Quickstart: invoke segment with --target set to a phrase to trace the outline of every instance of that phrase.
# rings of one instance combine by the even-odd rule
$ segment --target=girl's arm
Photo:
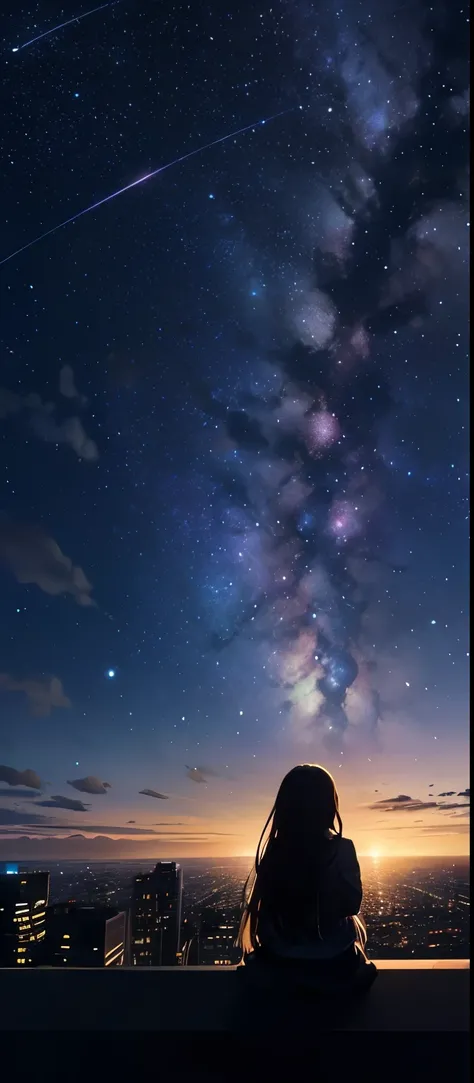
[[[340,845],[340,850],[336,863],[335,874],[334,893],[337,898],[337,905],[341,912],[341,916],[352,916],[358,913],[361,907],[362,899],[362,887],[360,869],[354,845],[350,839],[342,839]]]

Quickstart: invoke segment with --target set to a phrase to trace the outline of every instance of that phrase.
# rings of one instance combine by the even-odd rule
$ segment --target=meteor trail
[[[241,128],[191,151],[156,169],[96,202],[40,235],[7,256],[0,261],[0,266],[8,262],[16,256],[85,215],[97,209],[101,206],[127,191],[134,188],[152,178],[178,164],[210,148],[258,127],[293,111],[293,109],[287,109],[262,120],[253,123]]]
[[[21,45],[13,48],[11,52],[16,53],[22,50],[67,26],[78,22],[92,14],[123,1],[121,0],[108,0],[110,1],[99,6],[60,24],[50,29]]]

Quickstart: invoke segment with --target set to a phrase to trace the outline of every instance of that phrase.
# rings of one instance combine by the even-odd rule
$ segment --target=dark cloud
[[[457,791],[445,791],[438,794],[439,797],[448,797],[455,796],[456,792]]]
[[[82,792],[93,795],[97,795],[106,794],[108,789],[112,787],[107,782],[103,782],[98,778],[94,776],[86,776],[86,777],[74,780],[67,780],[67,784],[79,791]]]
[[[134,824],[137,822],[133,820],[131,820],[126,822],[129,824]]]
[[[436,800],[427,802],[404,794],[401,794],[393,798],[381,800],[369,806],[371,810],[388,812],[407,811],[419,811],[436,808],[440,811],[460,808],[469,807],[469,802],[461,803],[462,802],[449,803],[436,801]],[[461,794],[458,796],[465,796]]]
[[[407,795],[401,794],[393,798],[381,800],[369,806],[371,810],[388,812],[407,811],[419,811],[427,809],[439,807],[437,801],[425,802],[419,799],[413,798]]]
[[[165,795],[156,791],[152,789],[144,789],[141,791],[139,791],[140,794],[152,797],[157,799],[162,800],[168,799],[168,795]]]
[[[96,605],[91,596],[92,587],[81,567],[73,565],[72,560],[62,552],[57,542],[40,528],[30,525],[5,521],[0,523],[0,558],[9,568],[19,583],[34,583],[49,595],[71,594],[79,606],[87,607]]]
[[[19,771],[11,767],[4,765],[0,765],[0,782],[6,782],[10,787],[26,786],[33,790],[42,790],[42,783],[40,777],[36,772],[30,769]]]
[[[46,808],[58,808],[67,809],[72,811],[87,812],[91,806],[83,804],[83,802],[59,795],[53,795],[50,799],[37,802],[38,806]]]
[[[8,788],[0,788],[0,799],[5,798],[13,798],[17,800],[20,799],[23,801],[34,801],[38,799],[38,796],[42,796],[36,790],[16,787],[14,788]]]
[[[463,791],[460,791],[457,795],[457,796],[462,797],[470,797],[470,790],[471,789],[467,788]]]
[[[17,679],[6,673],[0,673],[0,690],[23,693],[27,698],[31,712],[37,716],[48,716],[54,708],[71,708],[71,702],[64,692],[61,680],[56,677],[37,679],[29,678]]]
[[[47,816],[33,814],[30,812],[23,812],[12,808],[2,807],[0,810],[0,825],[5,826],[46,824]]]

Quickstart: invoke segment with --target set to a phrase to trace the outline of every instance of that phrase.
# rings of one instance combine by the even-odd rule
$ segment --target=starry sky
[[[117,0],[93,10],[50,2],[5,4],[2,22],[2,125],[0,460],[0,853],[12,854],[17,836],[30,836],[38,854],[53,853],[68,834],[110,836],[107,853],[174,856],[251,854],[283,773],[297,762],[323,762],[337,777],[345,826],[362,854],[463,854],[468,849],[468,706],[468,12],[463,6],[394,0],[189,3]]]

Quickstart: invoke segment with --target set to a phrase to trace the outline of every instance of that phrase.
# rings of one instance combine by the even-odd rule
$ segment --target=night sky
[[[122,839],[104,852],[183,856],[251,853],[281,777],[295,762],[322,762],[337,776],[345,827],[362,853],[460,854],[468,847],[468,632],[468,12],[460,6],[381,0],[205,4],[119,0],[47,34],[82,11],[50,1],[24,7],[7,2],[3,19],[0,440],[0,821],[5,854],[19,835],[108,834]],[[35,853],[52,854],[57,843],[37,842]]]

